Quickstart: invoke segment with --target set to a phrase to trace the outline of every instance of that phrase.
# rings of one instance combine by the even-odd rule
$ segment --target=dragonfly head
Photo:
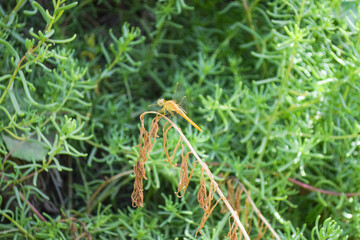
[[[165,102],[165,99],[159,99],[157,102],[158,106],[161,107],[162,107],[164,102]]]

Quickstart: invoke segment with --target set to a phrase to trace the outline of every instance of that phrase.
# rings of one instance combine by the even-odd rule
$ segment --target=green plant
[[[139,156],[139,116],[148,109],[148,105],[160,98],[170,99],[177,82],[182,82],[188,102],[187,114],[204,132],[198,132],[184,120],[174,121],[206,164],[225,195],[236,195],[237,185],[243,192],[233,199],[241,200],[240,221],[251,226],[250,238],[259,236],[262,216],[282,239],[302,239],[319,238],[321,232],[340,238],[358,239],[360,235],[359,198],[358,187],[360,182],[358,161],[359,143],[359,6],[357,1],[234,0],[188,1],[184,0],[112,1],[19,0],[0,2],[0,239],[7,239],[65,239],[74,238],[113,239],[194,238],[203,216],[196,194],[201,186],[201,167],[192,168],[193,160],[188,154],[188,174],[193,170],[191,180],[181,179],[186,192],[181,199],[176,198],[180,176],[184,176],[185,168],[181,168],[181,152],[176,152],[169,165],[162,141],[156,141],[144,166],[147,180],[143,182],[143,208],[131,209],[131,195],[135,175],[131,172]],[[221,212],[219,203],[202,227],[203,238],[224,239],[232,224],[228,222],[229,214]],[[169,153],[176,146],[180,137],[171,131],[166,134]],[[151,117],[144,118],[144,126],[151,126]],[[263,239],[272,238],[268,229]],[[231,186],[226,184],[229,178],[234,180]],[[214,195],[214,202],[220,198]]]
[[[319,215],[316,219],[316,225],[313,229],[312,232],[311,239],[317,239],[321,240],[332,239],[339,239],[342,232],[342,229],[338,226],[336,222],[330,218],[328,218],[323,222],[323,226],[319,229],[319,223],[320,217]],[[346,238],[348,237],[344,237],[340,239],[348,239]],[[315,236],[316,233],[316,238],[314,238]]]

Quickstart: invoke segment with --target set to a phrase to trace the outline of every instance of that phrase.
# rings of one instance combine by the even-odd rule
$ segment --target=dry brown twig
[[[135,178],[134,185],[134,189],[132,195],[132,203],[133,207],[143,207],[143,179],[147,179],[145,175],[145,169],[144,165],[149,157],[149,154],[156,141],[159,136],[157,135],[159,128],[158,124],[161,118],[165,119],[167,122],[163,127],[163,136],[164,142],[163,146],[167,159],[171,166],[175,166],[172,162],[180,144],[182,148],[181,156],[182,160],[181,164],[180,177],[178,188],[177,196],[182,197],[185,193],[196,164],[199,163],[201,168],[200,188],[198,194],[198,198],[199,206],[205,211],[199,227],[196,233],[196,235],[200,232],[209,216],[220,201],[222,201],[231,214],[230,219],[231,217],[234,221],[230,229],[229,235],[234,235],[234,231],[240,230],[240,236],[243,236],[247,240],[251,240],[244,226],[241,222],[237,213],[231,205],[219,187],[207,165],[198,155],[188,140],[177,125],[172,122],[169,118],[158,112],[152,111],[148,111],[141,114],[140,119],[141,123],[140,134],[139,156],[134,167]],[[168,149],[167,134],[172,127],[180,134],[179,140],[174,149],[172,154],[169,154]],[[146,114],[154,114],[156,115],[151,124],[150,131],[149,133],[145,128],[144,123],[144,118]],[[188,172],[188,162],[190,153],[194,155],[196,159],[190,174]],[[207,191],[205,182],[204,173],[207,175],[210,180],[210,184],[209,191]],[[218,201],[212,206],[212,201],[216,192],[219,196]],[[190,151],[184,155],[184,142]],[[273,236],[279,240],[278,235],[274,232]],[[254,203],[249,199],[251,205]],[[258,209],[255,213],[259,214]],[[268,227],[267,221],[265,224]]]
[[[227,198],[231,205],[232,205],[236,212],[244,214],[245,227],[248,233],[251,231],[251,227],[252,217],[249,218],[249,214],[255,213],[258,220],[256,224],[256,229],[258,230],[256,239],[261,239],[265,234],[268,228],[271,233],[274,239],[280,240],[279,236],[272,227],[256,206],[251,197],[250,193],[238,179],[234,177],[230,177],[227,181],[227,191],[228,193]],[[232,216],[229,220],[229,234],[226,236],[232,239],[238,239],[237,234],[237,229],[238,227],[231,223]],[[241,197],[244,192],[245,196],[245,200],[244,209],[241,208],[240,200],[241,202]],[[237,183],[236,192],[234,189],[235,183]]]

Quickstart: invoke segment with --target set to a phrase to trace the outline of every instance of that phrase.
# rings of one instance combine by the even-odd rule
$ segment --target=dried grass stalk
[[[182,159],[180,173],[180,178],[178,186],[178,190],[176,193],[179,198],[181,198],[185,193],[188,186],[197,162],[198,161],[195,161],[191,172],[189,176],[188,173],[188,164],[189,156],[191,153],[192,152],[188,152],[184,157],[183,153],[183,149],[185,148],[182,148],[182,152],[181,155]],[[182,194],[179,193],[182,191]]]
[[[158,124],[160,119],[163,118],[172,126],[165,128],[166,124],[163,128],[164,150],[167,157],[167,161],[173,166],[172,161],[179,146],[181,145],[183,150],[183,143],[186,144],[190,151],[184,156],[182,151],[181,172],[177,195],[180,197],[184,194],[188,185],[197,161],[201,166],[201,178],[200,182],[201,186],[198,195],[199,205],[204,211],[204,215],[201,221],[199,228],[196,233],[200,232],[209,216],[220,201],[224,201],[223,202],[230,212],[236,225],[246,240],[250,240],[248,235],[236,212],[232,207],[220,189],[206,163],[202,161],[190,143],[179,128],[168,118],[159,112],[149,111],[142,114],[140,117],[141,124],[140,133],[139,156],[135,165],[134,168],[135,177],[134,188],[132,195],[132,203],[133,207],[143,207],[143,179],[147,179],[144,165],[149,157],[150,150],[154,146],[159,128]],[[167,133],[172,127],[180,134],[180,138],[171,156],[168,152]],[[150,131],[146,131],[144,124],[144,116],[147,114],[154,114],[156,115],[151,124]],[[187,170],[189,155],[190,153],[195,156],[196,160],[191,173],[188,177],[188,170]],[[205,183],[204,173],[207,175],[210,181],[210,188],[207,195],[207,191]],[[212,206],[212,201],[216,192],[219,196],[218,201]],[[182,190],[183,194],[179,195]]]
[[[147,179],[146,177],[145,166],[144,166],[149,156],[151,149],[154,145],[158,136],[157,134],[159,127],[158,123],[161,118],[161,115],[156,115],[156,117],[152,120],[150,132],[147,131],[144,126],[144,118],[145,114],[141,114],[140,119],[141,123],[140,134],[139,155],[135,166],[134,167],[135,179],[133,192],[131,196],[132,200],[132,207],[143,207],[143,179]]]
[[[257,208],[252,199],[250,194],[240,182],[237,178],[231,178],[227,181],[227,185],[228,193],[227,198],[229,202],[240,216],[241,216],[245,225],[246,232],[250,234],[253,225],[254,213],[255,213],[257,217],[256,222],[257,236],[253,239],[260,239],[264,237],[268,229],[274,239],[280,240],[279,236],[267,221],[261,213]],[[235,223],[233,216],[231,215],[228,220],[229,222],[229,234],[225,237],[232,239],[241,239],[241,234],[244,232],[240,231],[238,238],[238,233],[239,228]],[[241,209],[241,198],[243,193],[245,193],[245,201],[243,209]],[[234,191],[236,182],[237,184],[236,191]],[[253,234],[256,234],[255,230],[253,230]]]

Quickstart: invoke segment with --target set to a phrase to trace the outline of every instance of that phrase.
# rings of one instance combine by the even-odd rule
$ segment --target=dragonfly
[[[157,105],[162,108],[159,112],[166,114],[166,112],[168,112],[173,116],[175,112],[181,116],[198,130],[201,132],[202,132],[201,128],[187,116],[185,110],[178,104],[173,100],[170,100],[160,99],[157,101]]]

